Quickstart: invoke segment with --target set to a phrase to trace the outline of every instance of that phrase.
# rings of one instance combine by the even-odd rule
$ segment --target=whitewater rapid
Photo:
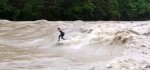
[[[150,21],[94,21],[49,21],[45,20],[31,21],[16,21],[0,20],[0,70],[144,70],[149,70],[150,68],[150,41],[149,37],[150,33]],[[58,41],[59,32],[56,28],[61,28],[65,33],[64,39],[65,38],[67,39],[65,40],[61,40],[59,44]]]

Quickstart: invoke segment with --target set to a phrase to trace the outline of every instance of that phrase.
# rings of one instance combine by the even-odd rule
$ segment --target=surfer
[[[60,29],[59,27],[58,29],[60,33],[59,38],[58,36],[58,40],[59,42],[61,37],[64,41],[65,39],[62,37],[66,34],[61,30]]]

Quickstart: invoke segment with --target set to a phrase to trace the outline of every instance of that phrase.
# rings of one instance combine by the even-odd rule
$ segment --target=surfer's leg
[[[61,38],[64,40],[67,40],[62,37]]]
[[[59,34],[58,41],[60,41],[61,34],[60,36]]]
[[[67,40],[62,37],[64,37],[64,33],[62,36],[61,34],[61,38],[64,40]]]

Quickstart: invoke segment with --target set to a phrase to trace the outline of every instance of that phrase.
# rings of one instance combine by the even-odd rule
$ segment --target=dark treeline
[[[24,20],[28,21],[29,20],[36,20],[40,19],[55,20],[149,20],[150,18],[150,0],[0,0],[0,19],[16,20],[20,20],[20,21]]]

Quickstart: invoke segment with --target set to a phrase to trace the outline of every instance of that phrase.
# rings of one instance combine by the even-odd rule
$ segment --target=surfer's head
[[[60,30],[60,28],[57,29]]]

